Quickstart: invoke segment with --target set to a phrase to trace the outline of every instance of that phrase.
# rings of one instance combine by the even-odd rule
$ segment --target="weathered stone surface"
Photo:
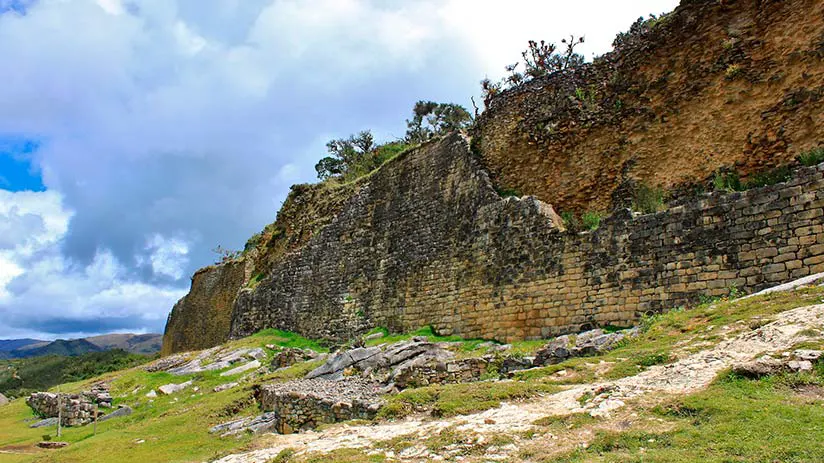
[[[190,380],[183,383],[176,384],[174,383],[164,385],[157,388],[157,392],[163,395],[170,395],[181,391],[192,385],[193,381]]]
[[[793,352],[793,355],[796,359],[809,361],[813,363],[820,361],[824,355],[824,352],[817,350],[813,350],[801,349]]]
[[[106,421],[110,419],[115,418],[131,415],[133,413],[133,409],[130,407],[122,404],[119,408],[114,411],[99,418],[98,417],[98,421]]]
[[[0,395],[0,407],[9,403],[9,401],[6,396],[4,396],[1,392]]]
[[[230,333],[233,304],[237,293],[246,278],[246,261],[242,259],[200,269],[193,275],[190,293],[175,305],[166,325],[161,353],[165,355],[180,351],[204,349],[227,341]]]
[[[824,137],[823,67],[820,62],[822,25],[818,0],[786,0],[782,2],[687,0],[668,16],[637,23],[614,41],[617,48],[572,73],[554,73],[494,96],[472,130],[474,149],[500,185],[527,195],[534,195],[564,211],[612,210],[614,205],[630,204],[633,188],[639,183],[668,189],[705,180],[717,169],[733,167],[744,176],[791,161],[797,154],[820,144]],[[746,97],[731,97],[732,88],[748,92]],[[772,91],[779,80],[782,91]],[[711,145],[713,156],[705,155]]]
[[[231,336],[244,336],[269,327],[291,330],[312,337],[348,340],[378,325],[397,331],[410,331],[430,324],[437,333],[502,341],[546,338],[607,325],[632,326],[641,315],[692,304],[701,296],[725,296],[733,286],[745,294],[820,271],[824,248],[814,245],[824,233],[824,204],[819,198],[824,190],[824,167],[800,168],[787,183],[740,192],[707,194],[663,212],[638,216],[622,210],[602,222],[598,231],[577,234],[560,232],[545,204],[533,198],[500,198],[463,138],[454,135],[402,155],[356,185],[342,209],[298,247],[266,263],[266,276],[253,288],[240,289],[232,311]],[[786,261],[786,253],[796,253],[795,260]],[[306,209],[323,208],[313,202]]]
[[[219,433],[220,437],[224,437],[244,433],[251,433],[255,434],[265,432],[275,431],[278,425],[279,419],[278,414],[274,412],[266,412],[259,416],[253,418],[249,417],[231,421],[226,423],[220,424],[210,428],[210,433]]]
[[[786,360],[770,358],[762,358],[752,361],[734,365],[732,369],[733,373],[746,377],[757,378],[777,374],[788,370],[787,364]]]
[[[306,379],[321,378],[338,380],[356,374],[385,385],[384,390],[401,389],[436,384],[476,381],[488,371],[489,359],[484,358],[454,359],[454,353],[443,345],[429,342],[424,338],[415,338],[409,341],[364,348],[358,348],[340,352],[331,357],[327,362],[308,374]]]
[[[240,384],[237,382],[232,382],[228,383],[225,383],[217,386],[213,388],[213,392],[219,392],[233,388],[238,386]]]
[[[108,392],[108,386],[102,382],[93,386],[91,390],[81,392],[77,394],[62,394],[43,392],[32,393],[25,401],[37,415],[47,418],[56,418],[60,408],[63,426],[81,426],[93,421],[95,412],[95,404],[105,408],[111,406],[111,397]]]

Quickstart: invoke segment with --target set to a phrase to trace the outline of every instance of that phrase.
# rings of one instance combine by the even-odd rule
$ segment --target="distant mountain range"
[[[54,355],[75,356],[90,352],[97,352],[115,349],[122,349],[128,352],[140,354],[153,354],[160,350],[162,342],[162,334],[110,334],[77,339],[67,340],[59,339],[55,341],[45,341],[33,339],[22,339],[0,340],[0,359],[26,358],[47,355]]]

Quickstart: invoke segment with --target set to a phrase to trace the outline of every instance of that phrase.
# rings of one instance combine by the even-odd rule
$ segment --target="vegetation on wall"
[[[414,105],[412,119],[407,120],[407,130],[404,139],[377,144],[370,130],[365,130],[345,138],[331,140],[326,144],[329,156],[322,159],[314,166],[321,181],[333,178],[346,183],[367,175],[391,159],[413,146],[458,130],[465,130],[472,122],[472,117],[466,109],[454,103],[441,103],[420,100]]]
[[[567,47],[560,53],[556,45],[543,40],[537,42],[531,39],[528,43],[528,48],[522,52],[523,66],[524,71],[519,71],[520,62],[516,62],[505,67],[508,75],[498,82],[494,82],[487,78],[481,81],[482,92],[485,106],[488,107],[491,100],[502,91],[519,85],[532,79],[558,72],[564,72],[578,68],[584,64],[584,57],[575,51],[575,47],[585,42],[583,37],[576,37],[572,34],[569,39],[564,39],[560,42]]]

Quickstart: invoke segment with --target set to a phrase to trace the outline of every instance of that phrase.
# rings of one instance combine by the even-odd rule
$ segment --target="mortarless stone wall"
[[[551,336],[606,325],[631,325],[643,313],[670,309],[696,300],[702,295],[726,295],[733,286],[746,293],[824,269],[824,176],[821,168],[799,168],[791,182],[739,193],[707,195],[696,201],[660,213],[634,217],[626,210],[604,221],[598,231],[576,234],[560,230],[551,207],[533,198],[499,198],[462,137],[454,135],[399,158],[372,175],[336,217],[300,249],[286,255],[254,289],[241,289],[231,317],[231,336],[240,337],[271,326],[314,337],[345,339],[378,325],[402,332],[431,325],[440,333],[507,341]]]

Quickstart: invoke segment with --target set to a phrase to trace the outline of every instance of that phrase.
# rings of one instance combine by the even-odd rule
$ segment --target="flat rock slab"
[[[219,375],[223,377],[235,375],[251,370],[256,369],[261,367],[261,361],[255,360],[245,364],[224,372]]]
[[[0,406],[8,404],[9,402],[8,398],[1,393],[0,394]]]
[[[38,421],[34,423],[29,426],[31,428],[37,428],[51,426],[56,426],[58,421],[58,418],[54,417],[55,418],[48,418]]]
[[[132,408],[127,406],[122,406],[114,411],[99,418],[98,421],[105,421],[114,418],[126,416],[131,415],[133,412]]]
[[[37,444],[38,447],[46,449],[57,449],[66,447],[70,444],[68,442],[48,441],[42,441]]]
[[[178,384],[168,384],[158,387],[158,392],[164,395],[170,395],[183,390],[192,384],[191,380]]]

